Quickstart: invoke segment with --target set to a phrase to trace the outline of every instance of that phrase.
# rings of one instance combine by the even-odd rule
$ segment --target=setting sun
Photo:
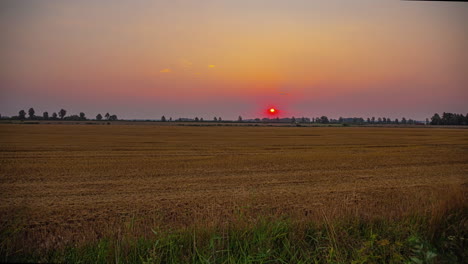
[[[279,113],[278,109],[277,109],[273,107],[267,109],[267,113],[270,115],[278,115]]]

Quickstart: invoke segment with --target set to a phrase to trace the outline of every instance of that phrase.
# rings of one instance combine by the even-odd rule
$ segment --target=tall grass
[[[260,218],[253,222],[247,222],[240,219],[226,226],[194,226],[172,230],[168,228],[151,228],[151,233],[143,236],[136,231],[133,219],[122,228],[97,240],[79,244],[70,244],[60,248],[49,249],[45,251],[34,250],[34,244],[29,248],[15,248],[7,242],[22,233],[11,226],[2,230],[1,261],[8,262],[98,263],[461,263],[467,259],[467,223],[468,208],[464,194],[460,193],[434,207],[428,212],[405,216],[398,220],[375,216],[371,218],[355,215],[339,218],[329,219],[324,211],[322,221],[299,222],[289,218]]]

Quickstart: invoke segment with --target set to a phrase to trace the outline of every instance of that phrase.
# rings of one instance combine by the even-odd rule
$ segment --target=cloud
[[[208,65],[209,68],[215,68],[217,66],[215,65]]]
[[[181,67],[184,68],[191,68],[193,64],[192,62],[186,59],[180,59],[179,62]]]
[[[162,73],[170,73],[171,71],[172,70],[167,68],[160,71]]]

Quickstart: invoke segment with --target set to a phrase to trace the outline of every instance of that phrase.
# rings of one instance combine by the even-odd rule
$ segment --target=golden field
[[[424,212],[447,200],[455,193],[465,196],[468,185],[468,129],[352,127],[196,127],[190,126],[74,125],[0,125],[0,213],[2,226],[21,221],[26,231],[23,240],[45,248],[56,247],[68,242],[99,238],[110,229],[116,230],[121,224],[133,219],[144,219],[146,225],[174,228],[196,225],[209,226],[227,226],[241,215],[245,219],[264,217],[287,216],[299,222],[318,219],[326,215],[328,219],[350,214],[358,214],[363,217],[397,218],[416,212]]]

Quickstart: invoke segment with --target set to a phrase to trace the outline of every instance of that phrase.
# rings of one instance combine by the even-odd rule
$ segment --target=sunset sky
[[[282,116],[311,117],[326,115],[332,118],[357,116],[425,119],[436,112],[455,112],[467,114],[468,107],[468,3],[420,2],[389,0],[324,1],[301,0],[239,0],[67,1],[2,1],[0,5],[0,115],[17,115],[19,110],[34,107],[37,114],[57,112],[63,107],[72,115],[82,111],[92,118],[98,113],[112,113],[124,118],[199,117],[211,120],[215,115],[227,119],[263,117],[266,108],[273,106],[279,108]]]

